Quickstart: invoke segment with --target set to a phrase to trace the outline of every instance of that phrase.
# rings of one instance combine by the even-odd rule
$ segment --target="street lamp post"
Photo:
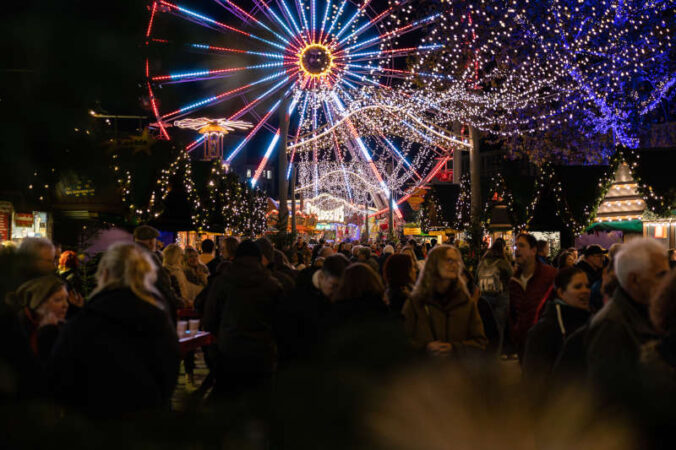
[[[288,182],[286,177],[287,165],[287,146],[289,123],[289,97],[283,97],[280,108],[280,148],[278,154],[278,174],[279,200],[278,229],[280,233],[286,233],[288,228],[288,208],[287,204],[288,196]]]

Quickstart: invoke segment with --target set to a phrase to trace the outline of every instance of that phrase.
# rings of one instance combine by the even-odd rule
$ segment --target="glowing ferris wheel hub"
[[[333,65],[333,54],[326,46],[320,43],[314,43],[306,46],[301,52],[299,56],[299,66],[306,76],[315,77],[320,77],[326,75],[330,72]]]
[[[292,150],[288,163],[310,168],[313,188],[320,188],[319,164],[336,164],[340,172],[321,189],[329,191],[335,187],[346,201],[354,202],[353,194],[360,190],[351,188],[348,173],[353,165],[361,176],[376,179],[375,190],[360,196],[359,203],[387,204],[392,195],[383,175],[386,161],[392,162],[392,179],[424,181],[417,172],[429,166],[425,154],[432,148],[428,134],[403,120],[400,125],[413,128],[425,138],[422,144],[405,135],[393,143],[383,132],[373,133],[372,126],[364,122],[354,123],[351,116],[354,103],[375,101],[368,92],[392,91],[393,80],[422,75],[398,68],[405,59],[444,47],[437,43],[405,47],[398,46],[398,39],[437,20],[439,12],[413,21],[408,16],[413,12],[410,0],[392,0],[384,10],[371,5],[372,0],[294,0],[293,5],[283,1],[255,1],[240,5],[238,0],[220,0],[216,2],[221,8],[202,6],[196,9],[177,0],[154,0],[150,6],[150,16],[145,33],[148,50],[145,67],[148,96],[161,135],[170,140],[169,126],[192,129],[202,135],[185,147],[188,153],[204,142],[204,159],[223,158],[223,140],[233,122],[250,115],[257,123],[233,129],[251,129],[229,152],[224,161],[229,164],[261,133],[269,134],[270,141],[251,181],[254,186],[284,133],[294,142],[313,136],[308,152]],[[200,40],[175,47],[167,34],[176,27],[201,27],[195,34]],[[289,132],[271,124],[272,119],[286,102],[290,98],[287,114],[291,123]],[[198,111],[229,112],[227,119],[194,118]],[[389,126],[398,127],[399,119],[388,114],[367,121],[385,119]],[[213,81],[229,77],[233,82],[223,86]],[[315,137],[323,129],[331,129],[326,139]],[[158,87],[166,88],[166,98],[158,98]],[[417,159],[413,164],[405,158],[413,150]],[[208,39],[204,29],[220,33]]]

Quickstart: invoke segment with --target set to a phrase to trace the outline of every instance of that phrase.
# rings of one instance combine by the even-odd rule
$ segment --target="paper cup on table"
[[[199,319],[195,319],[193,320],[189,320],[189,326],[190,334],[192,335],[196,335],[194,334],[198,333],[200,320]]]
[[[188,326],[188,322],[186,321],[179,321],[177,324],[177,333],[179,337],[179,338],[184,337],[185,337]]]

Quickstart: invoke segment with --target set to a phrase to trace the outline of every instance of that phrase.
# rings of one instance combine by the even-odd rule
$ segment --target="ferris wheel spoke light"
[[[266,164],[280,137],[280,129],[278,128],[275,133],[275,134],[269,144],[265,154],[258,167],[255,172],[254,176],[251,180],[252,187],[255,187],[260,176]]]
[[[259,102],[270,95],[275,92],[290,81],[288,77],[286,77],[271,88],[261,94],[253,100],[247,104],[235,113],[229,118],[236,119],[247,113],[249,111]]]
[[[156,0],[150,15],[146,44],[163,41],[152,32],[165,17],[174,17],[220,33],[223,37],[220,41],[186,44],[193,54],[206,54],[218,61],[217,69],[205,69],[194,63],[189,69],[161,74],[151,73],[151,67],[172,67],[165,62],[150,65],[146,59],[146,73],[150,94],[157,85],[185,95],[175,84],[189,82],[206,90],[219,78],[240,76],[246,72],[261,71],[266,75],[217,94],[188,101],[180,108],[163,116],[154,110],[161,128],[164,119],[176,120],[226,100],[234,111],[228,120],[236,120],[247,115],[255,118],[251,127],[224,160],[230,164],[264,129],[269,129],[273,114],[279,111],[285,97],[293,98],[286,112],[290,118],[296,112],[288,138],[294,142],[288,147],[290,164],[286,176],[290,177],[293,166],[298,167],[299,182],[317,195],[329,191],[359,205],[372,204],[382,206],[384,200],[399,196],[409,181],[417,185],[433,164],[427,157],[443,139],[408,114],[424,114],[430,105],[417,98],[408,99],[389,83],[394,79],[433,78],[437,75],[402,69],[391,64],[395,58],[413,57],[443,47],[430,39],[418,44],[395,48],[394,40],[435,20],[439,15],[430,15],[419,20],[410,20],[409,15],[414,13],[410,0],[394,0],[384,8],[373,7],[370,0],[323,0],[252,0],[253,9],[245,9],[238,0],[214,0],[221,12],[242,21],[241,27],[233,26],[234,22],[164,0]],[[250,184],[256,187],[262,171],[279,146],[281,128],[275,125],[276,131],[271,137]],[[383,91],[407,105],[398,110],[395,103],[386,104],[381,101],[382,93],[367,101],[365,93]],[[255,45],[217,45],[222,42],[231,42],[231,32],[254,41]],[[372,180],[368,192],[362,192],[352,171]],[[407,130],[401,119],[409,121],[414,130],[430,138],[426,140]],[[235,64],[243,55],[250,57],[252,62]],[[328,167],[333,167],[338,171],[330,177],[325,177]],[[203,139],[192,143],[188,147],[193,150]],[[243,99],[233,108],[235,98]]]
[[[285,58],[283,53],[277,53],[261,52],[249,50],[245,50],[229,48],[213,46],[204,44],[191,44],[191,47],[196,48],[213,51],[228,53],[246,54],[265,57],[275,59],[279,59],[283,60]]]
[[[321,24],[318,39],[316,39],[320,42],[323,42],[323,35],[331,6],[331,0],[327,0],[324,15]]]
[[[336,13],[328,30],[327,31],[327,36],[330,36],[332,31],[343,12],[347,2],[347,0],[342,0],[342,1],[337,13]]]
[[[236,10],[238,14],[240,14],[246,18],[250,20],[272,34],[276,37],[282,42],[289,44],[289,41],[278,33],[271,29],[270,27],[247,12],[232,1],[230,0],[222,0]],[[217,0],[215,1],[225,7],[221,0]],[[289,29],[289,36],[293,37],[293,32],[292,34]]]
[[[217,21],[211,18],[195,12],[189,9],[162,0],[159,2],[163,5],[176,10],[190,17],[198,19],[205,22],[242,35],[267,44],[285,51],[286,47],[282,45],[260,37],[251,33],[246,32],[237,28]],[[288,44],[288,41],[283,42]]]
[[[260,129],[268,120],[274,111],[280,106],[281,100],[279,100],[272,105],[272,106],[256,125],[249,133],[237,146],[230,154],[226,159],[226,163],[231,164],[232,161],[242,149],[249,141]]]
[[[190,111],[211,104],[215,102],[224,100],[229,97],[242,92],[258,84],[265,83],[286,74],[285,70],[260,79],[256,81],[222,93],[216,96],[206,98],[185,106],[177,110],[164,115],[161,119],[166,119],[170,117]]]

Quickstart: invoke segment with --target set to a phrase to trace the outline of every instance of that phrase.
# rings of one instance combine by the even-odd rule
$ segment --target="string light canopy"
[[[480,0],[468,2],[441,1],[443,14],[427,38],[444,49],[422,54],[414,64],[413,71],[426,73],[411,84],[411,89],[420,86],[440,114],[499,136],[510,136],[568,127],[589,138],[604,134],[612,137],[606,149],[596,150],[614,152],[616,144],[635,149],[647,115],[675,95],[676,80],[670,55],[673,50],[673,35],[669,22],[673,17],[673,5],[663,1],[648,2],[616,0],[585,2],[574,0],[547,0],[536,2],[525,0]]]

